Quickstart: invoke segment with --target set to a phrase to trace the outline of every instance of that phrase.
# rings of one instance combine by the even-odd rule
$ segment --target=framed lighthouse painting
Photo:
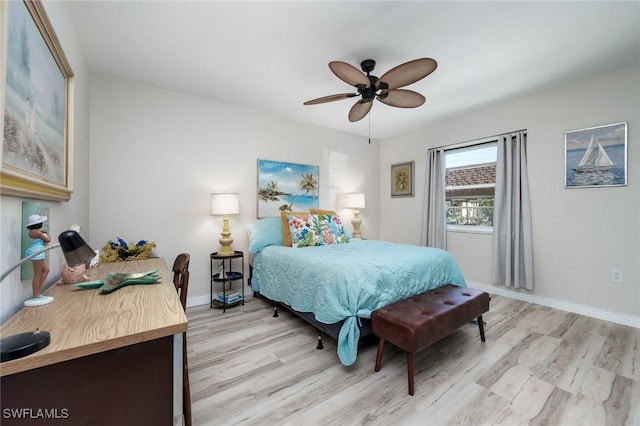
[[[566,132],[565,137],[565,188],[627,186],[627,121],[613,124],[599,126]]]

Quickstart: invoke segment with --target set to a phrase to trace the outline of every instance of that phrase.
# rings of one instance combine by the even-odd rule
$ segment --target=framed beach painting
[[[627,122],[616,123],[576,130],[565,133],[565,188],[627,186]]]
[[[311,208],[319,208],[319,166],[264,160],[258,159],[258,189],[257,193],[258,213],[258,218],[273,217],[280,217],[280,211],[307,211]]]
[[[0,194],[47,200],[69,201],[72,190],[72,140],[73,116],[72,99],[73,73],[41,2],[35,1],[9,1],[4,8],[6,27],[2,29],[3,46],[6,50],[6,61],[3,66],[3,140]]]

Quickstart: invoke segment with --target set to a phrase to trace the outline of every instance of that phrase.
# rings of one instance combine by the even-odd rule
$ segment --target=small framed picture
[[[410,162],[391,164],[391,197],[414,197],[414,161]]]
[[[612,124],[565,132],[565,188],[627,186],[627,122]]]

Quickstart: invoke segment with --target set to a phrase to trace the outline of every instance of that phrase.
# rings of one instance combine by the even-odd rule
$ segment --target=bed
[[[342,364],[351,366],[356,360],[359,340],[365,323],[376,309],[447,284],[466,286],[463,276],[451,254],[439,249],[372,240],[343,239],[342,243],[324,244],[300,247],[287,247],[277,235],[282,232],[281,221],[260,219],[247,226],[250,240],[249,251],[253,253],[252,262],[251,285],[254,292],[271,300],[285,305],[316,325],[326,325],[323,330],[336,339],[338,356]],[[267,233],[271,234],[270,238],[263,237]]]

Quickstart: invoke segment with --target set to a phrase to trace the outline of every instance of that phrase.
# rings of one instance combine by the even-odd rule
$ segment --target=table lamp
[[[351,193],[347,195],[347,207],[354,209],[353,217],[351,221],[353,228],[353,238],[357,239],[361,238],[360,226],[362,222],[362,220],[359,215],[359,208],[365,208],[365,194],[361,193]]]
[[[75,266],[89,261],[97,255],[94,251],[83,239],[76,231],[68,230],[59,235],[57,244],[49,245],[42,249],[31,254],[4,272],[0,277],[0,283],[12,272],[26,262],[38,255],[54,248],[61,247],[67,265],[71,266]],[[37,330],[32,332],[26,332],[4,337],[0,341],[1,362],[17,359],[34,353],[48,346],[50,342],[50,333],[46,331]]]
[[[219,242],[221,246],[217,254],[220,255],[225,256],[234,254],[234,250],[230,247],[233,242],[229,228],[229,222],[228,215],[233,214],[239,214],[239,198],[237,193],[213,193],[211,196],[211,215],[223,215],[223,228]]]

